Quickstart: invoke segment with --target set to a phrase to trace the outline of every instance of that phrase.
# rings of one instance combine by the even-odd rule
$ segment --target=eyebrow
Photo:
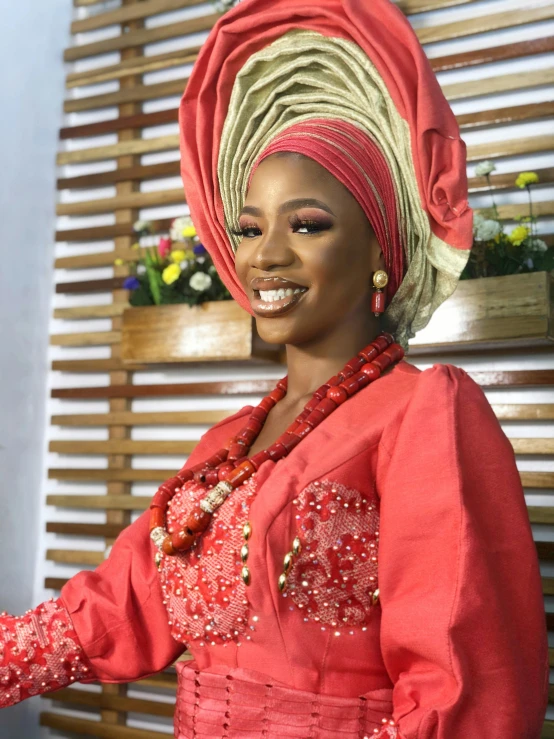
[[[282,215],[288,211],[298,208],[305,207],[316,207],[321,209],[336,217],[332,210],[326,204],[319,200],[310,198],[299,198],[286,201],[278,208],[278,215]],[[247,214],[259,217],[263,216],[263,211],[257,207],[251,206],[244,206],[240,215]]]

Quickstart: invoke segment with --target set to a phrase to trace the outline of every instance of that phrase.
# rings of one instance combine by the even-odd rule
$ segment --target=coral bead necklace
[[[277,461],[287,456],[295,446],[338,407],[361,389],[380,377],[385,369],[401,360],[405,354],[402,346],[395,343],[392,334],[382,332],[365,348],[346,364],[342,370],[317,389],[300,414],[280,437],[266,449],[259,452],[248,458],[248,451],[261,431],[270,410],[287,394],[287,377],[278,381],[276,387],[252,411],[244,428],[222,449],[203,462],[181,471],[174,477],[162,484],[155,495],[150,506],[150,536],[160,551],[169,556],[189,550],[208,527],[214,512],[237,487],[245,482],[267,460]],[[184,524],[170,534],[166,528],[166,512],[172,497],[191,479],[206,485],[208,492],[194,507]]]

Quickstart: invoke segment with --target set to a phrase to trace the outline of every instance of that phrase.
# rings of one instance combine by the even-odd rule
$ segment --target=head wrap
[[[460,137],[458,125],[419,42],[405,16],[388,0],[270,0],[244,0],[219,19],[201,50],[181,102],[179,116],[181,135],[181,171],[192,219],[223,281],[239,304],[252,314],[250,303],[236,275],[233,258],[239,241],[234,234],[253,169],[272,145],[286,151],[286,134],[293,148],[304,135],[304,153],[324,164],[355,196],[373,225],[395,284],[388,292],[390,302],[383,316],[383,325],[407,351],[409,338],[426,325],[435,309],[454,291],[472,246],[472,219],[467,200],[466,147]],[[361,171],[346,163],[348,156],[365,148]],[[326,154],[343,148],[342,164],[332,170]],[[387,178],[394,184],[394,206],[390,201]],[[309,139],[323,132],[326,142],[311,143]],[[389,172],[376,179],[376,171],[385,163]],[[365,194],[361,190],[363,172],[366,176]],[[392,256],[401,246],[403,253]]]

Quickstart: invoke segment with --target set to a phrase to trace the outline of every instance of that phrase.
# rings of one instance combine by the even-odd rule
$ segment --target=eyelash
[[[314,229],[305,234],[300,235],[308,235],[320,232],[331,228],[331,225],[308,219],[301,219],[296,215],[289,218],[289,224],[294,228],[307,228],[311,227]],[[231,231],[232,234],[246,238],[252,238],[247,236],[247,232],[254,230],[261,230],[255,226],[247,226],[249,227],[239,228]]]

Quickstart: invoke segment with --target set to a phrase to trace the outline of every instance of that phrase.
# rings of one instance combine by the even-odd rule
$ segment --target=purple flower
[[[129,290],[134,290],[140,287],[140,283],[138,279],[134,276],[129,276],[124,280],[123,284],[123,288]]]
[[[193,247],[193,251],[196,256],[207,254],[207,250],[202,244],[198,244]]]

